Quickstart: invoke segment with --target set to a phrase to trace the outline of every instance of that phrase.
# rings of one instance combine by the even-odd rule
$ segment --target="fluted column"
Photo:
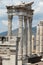
[[[39,54],[40,52],[40,25],[38,23],[37,27],[36,38],[36,54]]]
[[[36,36],[32,35],[32,54],[36,53],[35,52],[34,46],[35,42],[35,37]]]
[[[12,20],[13,16],[12,15],[8,15],[8,37],[10,37],[11,39],[12,33]]]
[[[24,16],[24,38],[23,42],[24,40],[23,47],[23,57],[27,58],[26,57],[27,53],[27,18],[28,17]]]
[[[28,21],[28,45],[27,49],[28,47],[28,51],[27,55],[30,56],[32,53],[32,48],[31,50],[32,46],[32,19],[30,18],[29,17],[27,23]]]
[[[18,32],[20,39],[19,46],[18,49],[19,47],[18,52],[18,65],[22,65],[22,61],[23,49],[23,16],[18,16],[19,18],[19,34]]]
[[[43,23],[41,23],[40,26],[40,53],[42,56],[43,52]]]

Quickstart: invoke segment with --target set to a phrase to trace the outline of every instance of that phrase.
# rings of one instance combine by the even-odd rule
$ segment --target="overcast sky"
[[[7,28],[8,24],[8,20],[7,15],[6,11],[7,13],[6,5],[14,5],[20,3],[21,1],[26,2],[30,2],[34,1],[34,3],[32,7],[34,9],[34,13],[32,26],[36,26],[40,21],[41,20],[43,20],[43,0],[0,0],[0,32],[2,32],[8,30],[8,26]],[[12,29],[16,29],[18,26],[18,18],[14,17],[13,16],[13,20],[12,25],[13,25]]]

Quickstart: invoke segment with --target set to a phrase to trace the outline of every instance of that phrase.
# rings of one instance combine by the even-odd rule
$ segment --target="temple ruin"
[[[32,6],[33,2],[29,2],[31,3],[22,3],[18,5],[10,6],[6,6],[7,10],[8,18],[8,41],[6,41],[2,43],[0,41],[0,57],[2,57],[2,65],[26,65],[24,64],[28,63],[28,56],[31,56],[32,54],[32,48],[31,50],[32,46],[32,23],[33,17],[33,13],[34,9],[33,11]],[[13,16],[18,16],[19,22],[19,26],[18,37],[14,36],[12,36],[12,22]],[[17,39],[18,40],[19,37],[20,39],[19,44],[16,43],[18,43]],[[24,32],[23,29],[23,22],[24,24]],[[19,47],[18,48],[18,46],[19,46]],[[18,49],[18,50],[17,51],[17,49]],[[26,59],[26,60],[25,61],[25,59]]]
[[[29,3],[22,3],[18,5],[6,6],[7,10],[8,20],[8,35],[5,37],[1,37],[0,42],[0,65],[34,65],[32,63],[28,63],[32,60],[29,58],[36,57],[36,55],[38,59],[40,62],[40,57],[37,56],[40,56],[41,55],[42,57],[43,53],[43,35],[42,37],[43,33],[43,22],[39,22],[41,23],[37,25],[36,35],[36,40],[34,35],[32,35],[32,26],[33,14],[34,10],[32,8],[32,4],[35,2],[31,2]],[[12,36],[12,24],[13,16],[18,16],[19,24],[18,36]],[[36,44],[36,49],[34,49],[34,44]],[[34,60],[38,61],[36,59],[36,58]],[[7,39],[6,40],[6,41],[3,40]]]

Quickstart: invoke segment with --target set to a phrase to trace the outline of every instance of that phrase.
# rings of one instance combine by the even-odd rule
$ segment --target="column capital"
[[[13,15],[8,15],[8,18],[11,19],[13,18]]]
[[[33,17],[28,17],[30,19]]]
[[[27,20],[27,16],[24,16],[24,20]]]
[[[18,15],[19,20],[20,19],[23,19],[23,15]]]
[[[30,23],[32,23],[33,18],[32,17],[28,17],[29,24]]]

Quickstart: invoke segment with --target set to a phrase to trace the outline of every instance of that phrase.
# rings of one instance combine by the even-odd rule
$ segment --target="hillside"
[[[12,31],[13,36],[17,36],[18,32],[18,29],[16,29]],[[8,31],[6,31],[1,33],[0,32],[0,36],[6,36]],[[32,34],[34,34],[35,36],[36,32],[36,27],[33,27],[32,30]]]

